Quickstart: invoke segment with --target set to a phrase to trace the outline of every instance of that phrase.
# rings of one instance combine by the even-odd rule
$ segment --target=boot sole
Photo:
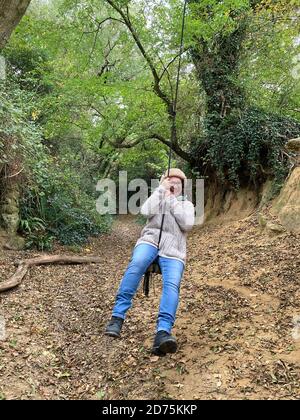
[[[177,343],[175,340],[169,339],[160,344],[160,346],[155,348],[153,348],[152,353],[159,356],[163,356],[167,354],[168,353],[175,353],[177,350]]]
[[[104,334],[105,335],[115,338],[120,338],[120,334],[113,332],[111,332],[105,331]]]

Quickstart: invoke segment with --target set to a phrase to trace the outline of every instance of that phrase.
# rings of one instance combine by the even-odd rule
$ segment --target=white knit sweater
[[[153,245],[158,246],[160,230],[163,211],[165,214],[163,229],[159,250],[159,255],[164,257],[175,258],[185,263],[186,253],[186,243],[187,233],[194,225],[195,213],[193,204],[187,200],[180,201],[173,195],[165,197],[166,190],[164,186],[160,185],[146,201],[141,208],[141,214],[148,218],[147,222],[136,245],[145,242]]]

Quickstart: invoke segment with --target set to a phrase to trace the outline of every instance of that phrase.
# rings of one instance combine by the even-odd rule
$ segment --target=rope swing
[[[170,171],[171,167],[172,153],[172,146],[174,142],[176,134],[176,123],[177,113],[178,97],[180,81],[180,74],[182,62],[182,58],[184,46],[184,39],[185,25],[187,5],[187,0],[185,0],[184,3],[182,16],[181,35],[180,41],[179,60],[177,71],[176,85],[175,94],[173,105],[173,119],[171,129],[171,139],[169,148],[168,159],[168,163],[167,176],[169,176]],[[150,285],[150,281],[152,274],[162,274],[158,263],[155,260],[148,268],[144,276],[143,289],[145,296],[149,296]],[[165,213],[163,213],[158,243],[158,250],[160,247],[161,239],[163,231],[164,221],[165,217]]]

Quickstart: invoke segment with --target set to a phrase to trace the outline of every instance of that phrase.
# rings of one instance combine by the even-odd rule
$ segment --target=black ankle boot
[[[124,320],[123,319],[118,317],[112,316],[111,320],[108,323],[105,330],[104,334],[112,337],[119,338]]]
[[[156,355],[162,356],[168,353],[175,353],[177,349],[177,344],[176,339],[172,335],[165,331],[158,331],[156,335],[154,341],[153,347],[152,349],[152,353]]]

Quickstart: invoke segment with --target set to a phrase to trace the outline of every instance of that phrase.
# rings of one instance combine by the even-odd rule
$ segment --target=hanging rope
[[[171,130],[170,144],[168,158],[168,165],[167,176],[169,176],[170,171],[171,167],[172,155],[172,147],[177,134],[177,128],[176,124],[177,110],[179,89],[181,68],[183,51],[184,47],[184,39],[185,25],[187,4],[187,0],[185,0],[184,3],[182,18],[181,35],[180,42],[179,61],[177,71],[176,85],[175,94],[173,105],[173,116]],[[159,273],[159,268],[155,264],[151,264],[147,270],[144,276],[143,290],[145,295],[148,296],[149,294],[151,273]],[[160,229],[158,244],[158,250],[160,246],[162,236],[165,217],[165,212],[163,211],[162,219]]]
[[[173,115],[174,115],[172,123],[171,132],[171,145],[169,149],[168,172],[168,176],[170,171],[171,166],[172,152],[172,146],[174,142],[174,140],[176,136],[176,120],[177,112],[178,98],[180,79],[180,75],[184,45],[184,38],[185,24],[187,4],[187,0],[185,0],[184,3],[182,19],[181,34],[180,43],[179,60],[177,72],[175,95],[173,106]]]
[[[180,79],[180,74],[182,61],[182,57],[184,46],[184,38],[185,24],[187,4],[187,0],[185,0],[184,3],[182,19],[181,34],[180,42],[179,61],[177,72],[175,95],[173,106],[173,117],[171,129],[171,145],[169,148],[168,169],[167,176],[169,176],[171,166],[172,154],[172,146],[176,137],[176,128],[177,130],[176,122],[177,112],[178,98]],[[165,213],[163,213],[162,221],[160,229],[159,239],[158,244],[159,249],[160,245],[162,235],[165,216]]]

